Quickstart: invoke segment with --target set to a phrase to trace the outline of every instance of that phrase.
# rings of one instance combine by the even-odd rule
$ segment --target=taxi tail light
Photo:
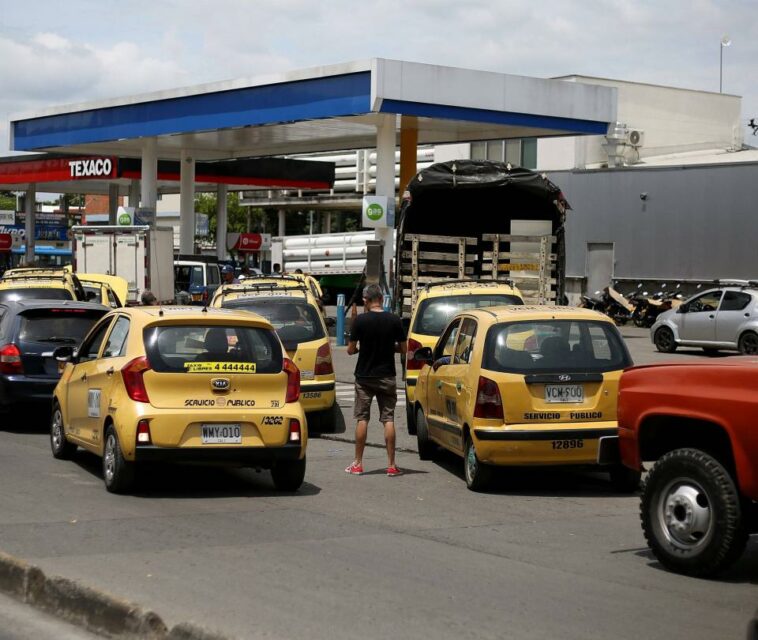
[[[151,445],[151,440],[150,425],[148,420],[143,419],[138,422],[137,428],[136,441],[137,445]]]
[[[476,403],[474,417],[486,419],[504,419],[502,400],[498,386],[496,382],[483,376],[479,377]]]
[[[295,419],[291,419],[289,429],[289,435],[288,439],[290,443],[301,442],[301,426],[299,420]]]
[[[150,364],[146,357],[142,356],[134,359],[124,366],[121,371],[125,387],[129,398],[135,401],[140,402],[149,403],[149,398],[145,386],[143,376],[145,371],[150,370]]]
[[[424,364],[423,362],[414,360],[415,352],[423,346],[421,343],[413,339],[409,339],[407,344],[406,365],[406,370],[418,370],[422,369]]]
[[[316,355],[316,361],[314,371],[314,375],[326,375],[334,373],[330,346],[327,342],[319,348]]]
[[[300,394],[300,372],[297,366],[288,358],[284,358],[283,363],[283,370],[287,375],[287,386],[285,399],[285,403],[292,403],[298,401]]]
[[[21,358],[21,353],[17,346],[11,343],[0,348],[0,373],[8,375],[23,374],[23,366]]]

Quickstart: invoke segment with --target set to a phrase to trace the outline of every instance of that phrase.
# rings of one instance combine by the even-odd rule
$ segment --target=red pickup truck
[[[631,469],[642,470],[642,461],[656,461],[644,482],[640,513],[645,537],[656,558],[669,569],[690,575],[704,576],[713,575],[737,560],[744,550],[749,535],[758,531],[758,358],[731,357],[703,364],[667,364],[635,367],[624,372],[620,383],[618,408],[619,442],[622,462]]]

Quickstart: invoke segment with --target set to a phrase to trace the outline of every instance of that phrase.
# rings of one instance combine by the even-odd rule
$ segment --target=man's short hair
[[[383,301],[383,292],[380,286],[376,284],[371,284],[366,286],[363,290],[363,298],[369,301],[375,301],[379,300]]]
[[[154,305],[157,303],[157,299],[155,295],[150,291],[144,291],[141,296],[141,301],[142,305]]]

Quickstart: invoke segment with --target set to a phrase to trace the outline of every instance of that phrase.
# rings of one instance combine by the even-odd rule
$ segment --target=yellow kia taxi
[[[49,268],[21,267],[7,270],[0,281],[0,301],[14,301],[28,299],[75,300],[86,301],[86,295],[82,286],[76,275],[71,272],[70,268]]]
[[[416,435],[415,416],[413,409],[417,379],[423,364],[419,361],[414,360],[414,352],[424,347],[434,347],[443,331],[454,316],[460,312],[477,308],[506,305],[523,305],[523,299],[518,289],[507,281],[480,280],[445,280],[429,284],[420,290],[410,319],[405,368],[405,384],[407,401],[406,412],[409,435]]]
[[[467,311],[456,316],[444,331],[435,347],[418,349],[414,359],[425,364],[418,378],[414,407],[416,418],[419,457],[429,459],[438,445],[463,457],[466,483],[471,490],[481,490],[489,484],[494,465],[590,465],[613,461],[607,468],[617,490],[635,490],[639,482],[639,474],[628,471],[612,454],[617,450],[617,389],[622,370],[631,365],[630,355],[612,319],[596,311],[567,307],[509,306]]]
[[[299,402],[299,371],[284,352],[280,341],[268,320],[254,314],[215,309],[200,310],[196,307],[131,307],[111,311],[93,327],[75,353],[68,347],[59,347],[53,354],[60,360],[69,360],[55,390],[51,423],[51,447],[55,458],[69,459],[79,446],[102,457],[105,486],[111,492],[126,492],[133,483],[141,462],[215,463],[270,469],[276,489],[290,491],[299,489],[305,474],[307,434],[304,412]]]
[[[213,300],[214,306],[228,309],[250,311],[264,317],[273,325],[289,357],[299,368],[301,375],[301,403],[307,414],[309,431],[332,432],[340,429],[342,423],[340,410],[336,403],[335,376],[328,333],[315,299],[302,283],[297,287],[280,288],[277,284],[247,280],[240,285],[223,285]]]
[[[292,288],[305,287],[311,294],[315,300],[320,311],[324,312],[323,304],[322,300],[323,294],[319,281],[314,277],[308,274],[289,273],[285,274],[272,274],[250,275],[245,278],[244,283],[251,285],[267,284],[283,288]]]

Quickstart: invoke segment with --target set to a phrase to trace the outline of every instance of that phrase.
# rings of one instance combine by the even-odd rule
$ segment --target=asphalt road
[[[42,613],[30,607],[16,601],[0,593],[0,640],[93,640],[98,637],[79,628]]]
[[[540,470],[501,473],[496,492],[476,495],[465,488],[458,458],[442,455],[434,462],[421,462],[413,452],[401,452],[398,462],[407,472],[399,478],[386,478],[383,450],[369,448],[364,477],[349,477],[342,471],[352,458],[352,444],[316,438],[309,444],[307,482],[298,494],[277,494],[267,473],[199,468],[151,469],[143,473],[135,496],[112,496],[104,491],[97,458],[81,452],[72,463],[52,459],[43,423],[15,415],[0,431],[0,549],[39,565],[44,571],[77,579],[155,610],[169,626],[188,619],[242,638],[507,638],[672,638],[705,639],[742,638],[758,601],[758,540],[753,539],[742,561],[720,580],[696,580],[665,572],[646,549],[639,525],[637,496],[614,495],[602,474]],[[638,363],[656,358],[639,337],[628,340]],[[336,357],[338,379],[350,382],[350,361],[340,353]],[[343,393],[348,432],[352,431],[349,396]],[[380,443],[380,427],[371,423],[372,439]],[[399,411],[399,431],[405,431],[403,411]],[[400,446],[414,447],[407,435]]]

